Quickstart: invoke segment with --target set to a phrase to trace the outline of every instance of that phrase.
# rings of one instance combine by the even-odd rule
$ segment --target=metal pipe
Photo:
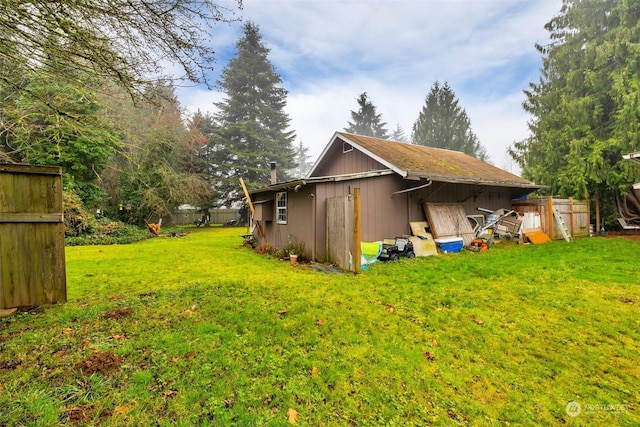
[[[425,184],[419,186],[413,187],[406,189],[397,191],[392,193],[392,197],[397,194],[400,194],[409,192],[425,188],[433,184],[433,180],[429,180],[429,182]]]

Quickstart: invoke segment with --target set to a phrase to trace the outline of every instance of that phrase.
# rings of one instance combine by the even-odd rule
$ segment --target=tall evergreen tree
[[[291,169],[295,166],[293,142],[295,138],[295,132],[288,130],[290,119],[285,111],[287,91],[281,87],[282,79],[275,71],[268,58],[269,49],[264,46],[258,26],[250,22],[245,24],[243,34],[236,44],[237,54],[224,69],[219,84],[227,96],[223,101],[215,104],[219,110],[216,115],[217,129],[215,135],[211,136],[207,152],[210,157],[210,172],[220,206],[227,206],[244,198],[237,179],[241,176],[249,187],[268,185],[270,174],[270,162],[275,161],[278,166],[278,177],[280,181],[287,179],[286,171]]]
[[[486,150],[480,143],[477,137],[471,128],[470,120],[465,110],[460,106],[455,94],[446,81],[442,86],[436,81],[431,88],[424,105],[413,127],[412,134],[412,140],[413,144],[460,151],[485,161],[489,158]]]
[[[398,142],[402,142],[407,143],[409,142],[407,137],[404,131],[401,127],[400,124],[397,124],[395,129],[394,129],[389,137],[390,140]]]
[[[535,45],[543,60],[542,75],[537,83],[530,83],[523,106],[532,117],[529,123],[530,137],[513,144],[510,153],[520,166],[525,177],[549,186],[548,193],[581,198],[599,198],[606,201],[609,212],[613,213],[614,193],[630,191],[628,186],[639,178],[632,163],[621,159],[623,154],[640,150],[640,69],[638,62],[640,51],[640,4],[637,0],[629,1],[604,0],[592,1],[564,0],[560,13],[545,25],[551,41],[548,45]]]
[[[382,121],[381,114],[377,114],[375,105],[370,101],[366,92],[363,92],[356,101],[360,107],[358,111],[351,111],[351,115],[352,121],[348,121],[348,126],[344,130],[350,133],[384,139],[388,138],[387,130],[385,127],[386,123]]]
[[[295,151],[295,157],[297,165],[290,173],[290,175],[296,178],[301,178],[305,177],[312,167],[313,163],[309,161],[310,157],[309,152],[309,147],[306,147],[303,143],[301,139]]]

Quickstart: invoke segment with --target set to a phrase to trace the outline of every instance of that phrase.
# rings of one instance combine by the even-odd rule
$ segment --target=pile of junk
[[[551,240],[539,227],[539,221],[527,214],[523,214],[511,209],[488,210],[480,207],[476,209],[483,214],[467,215],[461,206],[449,204],[425,204],[426,221],[410,222],[411,235],[404,235],[378,242],[361,242],[362,255],[361,262],[363,266],[378,261],[392,261],[404,257],[408,258],[460,252],[464,249],[475,252],[485,252],[499,239],[523,241],[525,231],[527,240],[533,243],[543,243]]]

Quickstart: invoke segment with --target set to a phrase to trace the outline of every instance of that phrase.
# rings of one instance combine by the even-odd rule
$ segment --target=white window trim
[[[288,196],[286,192],[277,192],[276,195],[276,219],[278,224],[287,224],[288,216]]]

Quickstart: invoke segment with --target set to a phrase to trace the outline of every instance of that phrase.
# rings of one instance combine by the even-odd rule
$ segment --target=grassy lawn
[[[319,273],[307,267],[263,256],[241,247],[240,228],[191,228],[185,237],[161,237],[129,245],[67,247],[68,303],[0,319],[0,425],[210,425],[271,426],[296,424],[305,426],[542,425],[640,425],[640,242],[619,238],[588,238],[571,243],[557,242],[536,246],[496,245],[487,253],[464,253],[374,265],[359,276]]]

